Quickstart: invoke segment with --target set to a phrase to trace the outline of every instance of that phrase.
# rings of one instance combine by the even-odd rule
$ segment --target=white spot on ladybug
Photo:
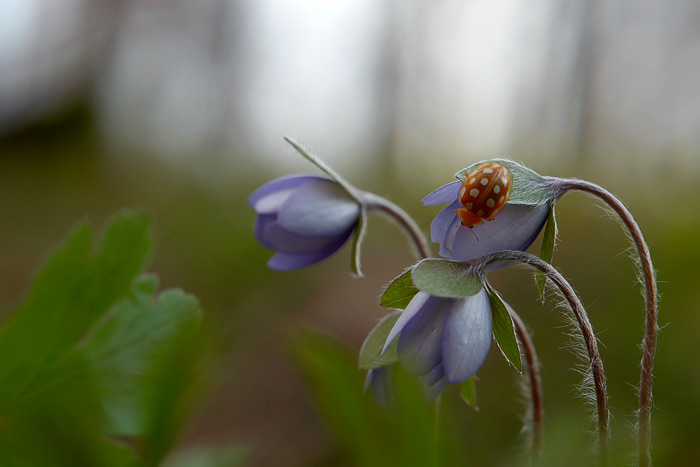
[[[471,178],[469,183],[472,184],[474,184],[476,182],[476,178]]]
[[[496,194],[500,193],[501,189],[502,188],[498,185],[495,185],[493,188],[493,192]]]
[[[483,173],[485,174],[489,174],[493,173],[493,170],[490,168],[485,168],[487,169],[483,169]]]
[[[499,202],[499,204],[502,204],[504,202],[505,198],[505,196],[501,196]]]
[[[474,198],[478,197],[480,193],[480,192],[478,189],[474,188],[470,190],[469,194]]]
[[[481,209],[477,211],[477,216],[482,217],[484,216],[484,211]]]
[[[480,185],[486,186],[488,183],[489,182],[487,178],[485,177],[483,178],[482,178],[480,182],[482,184]]]
[[[504,176],[503,175],[502,180],[504,186],[505,188],[508,184],[508,180],[507,177]]]
[[[493,198],[489,198],[486,202],[487,207],[492,208],[496,205],[495,200]]]
[[[465,206],[467,210],[469,210],[473,208],[473,203],[469,202],[468,204],[467,202]]]

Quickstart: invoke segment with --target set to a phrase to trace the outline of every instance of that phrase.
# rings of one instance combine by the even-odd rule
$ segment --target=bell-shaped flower
[[[422,201],[424,205],[433,205],[449,203],[432,221],[430,232],[432,241],[440,244],[440,255],[446,258],[462,262],[499,251],[508,250],[525,250],[534,242],[548,218],[552,203],[557,195],[548,188],[542,177],[521,165],[509,160],[494,160],[506,166],[511,177],[510,200],[494,215],[493,219],[470,228],[464,226],[456,211],[463,208],[459,198],[461,189],[471,170],[480,164],[474,165],[457,173],[458,180],[447,184],[437,189],[425,197]]]
[[[299,269],[313,265],[331,256],[346,243],[357,226],[361,215],[361,208],[358,202],[338,183],[328,178],[311,175],[293,175],[271,181],[258,188],[248,199],[248,204],[253,207],[258,215],[255,228],[255,235],[259,242],[266,247],[277,252],[266,264],[272,269],[286,271]]]
[[[472,377],[484,363],[491,345],[493,326],[491,304],[486,290],[482,287],[478,293],[460,298],[437,297],[424,292],[418,292],[398,318],[388,335],[384,347],[384,352],[398,338],[397,349],[398,360],[407,371],[420,377],[428,387],[430,397],[436,397],[446,382],[455,383],[465,381]]]

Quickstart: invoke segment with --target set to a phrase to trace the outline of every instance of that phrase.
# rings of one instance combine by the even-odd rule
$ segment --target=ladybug
[[[498,213],[509,200],[511,180],[507,168],[499,163],[486,163],[479,166],[465,176],[459,195],[459,202],[464,207],[454,211],[460,218],[463,226],[471,228],[490,220]]]

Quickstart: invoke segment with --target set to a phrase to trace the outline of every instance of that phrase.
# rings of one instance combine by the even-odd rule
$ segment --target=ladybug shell
[[[510,188],[510,177],[507,168],[497,163],[487,163],[478,167],[465,176],[464,182],[459,194],[459,200],[464,209],[459,209],[455,211],[461,219],[464,226],[473,227],[480,224],[485,220],[490,221],[509,200]]]

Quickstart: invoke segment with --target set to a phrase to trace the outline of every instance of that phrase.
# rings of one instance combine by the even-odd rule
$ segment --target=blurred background
[[[491,157],[513,157],[545,175],[584,177],[607,188],[624,200],[644,230],[659,274],[661,330],[655,376],[654,455],[658,465],[687,465],[695,457],[700,411],[700,373],[693,357],[700,328],[699,302],[700,220],[700,3],[690,0],[655,1],[449,0],[436,1],[304,0],[4,0],[0,4],[0,313],[6,317],[21,301],[39,264],[76,221],[88,219],[97,225],[121,207],[144,207],[154,218],[157,249],[149,269],[160,276],[164,287],[178,286],[199,297],[215,350],[209,384],[180,445],[240,445],[248,449],[250,465],[354,465],[353,446],[330,421],[329,406],[319,403],[296,346],[300,333],[312,331],[342,344],[342,357],[351,365],[367,332],[387,312],[378,306],[379,289],[416,259],[399,231],[383,219],[371,219],[364,257],[366,279],[351,279],[347,247],[327,263],[291,275],[265,269],[270,254],[253,237],[254,214],[244,201],[257,186],[281,174],[316,171],[282,141],[285,134],[304,142],[358,186],[398,202],[426,228],[439,209],[420,206],[420,199],[468,164]],[[571,193],[558,204],[560,242],[554,261],[581,295],[600,338],[609,381],[614,443],[621,452],[633,451],[633,431],[644,308],[624,232],[589,197]],[[581,377],[570,369],[576,359],[567,350],[566,325],[553,301],[541,304],[529,272],[508,267],[492,274],[493,283],[529,324],[542,361],[548,434],[545,442],[554,452],[587,443],[588,415],[574,389]],[[519,461],[524,444],[519,377],[494,350],[479,374],[479,412],[466,408],[450,390],[444,397],[460,428],[459,458],[474,465],[511,465]]]

